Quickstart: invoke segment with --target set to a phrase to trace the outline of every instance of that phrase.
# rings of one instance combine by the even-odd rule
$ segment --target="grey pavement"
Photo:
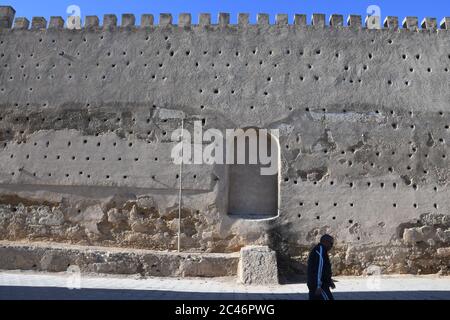
[[[0,300],[17,299],[72,299],[91,300],[98,299],[115,300],[119,299],[172,300],[239,300],[245,299],[256,300],[274,299],[279,300],[304,300],[308,298],[306,283],[296,283],[271,286],[245,286],[237,283],[235,277],[219,278],[143,278],[139,276],[122,276],[112,275],[52,273],[25,271],[0,271]],[[337,288],[333,292],[336,300],[385,300],[450,300],[450,277],[433,275],[427,276],[394,275],[375,277],[335,277]]]

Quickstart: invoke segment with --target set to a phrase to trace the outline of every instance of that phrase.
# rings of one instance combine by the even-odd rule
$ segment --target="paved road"
[[[121,277],[117,276],[83,275],[60,273],[48,273],[9,271],[0,271],[0,300],[11,299],[105,299],[137,299],[164,300],[168,299],[197,300],[214,300],[265,299],[303,300],[307,299],[307,289],[305,283],[299,283],[274,286],[266,286],[250,287],[237,284],[234,278],[216,278],[212,279],[196,278],[148,278],[142,279],[136,276]],[[450,277],[426,276],[384,276],[379,278],[365,277],[337,277],[337,288],[334,293],[336,299],[348,300],[373,299],[397,299],[416,300],[429,299],[450,300]],[[68,289],[81,286],[81,289]]]

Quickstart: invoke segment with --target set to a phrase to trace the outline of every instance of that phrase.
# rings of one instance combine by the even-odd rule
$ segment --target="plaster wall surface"
[[[450,34],[444,21],[442,29],[390,28],[371,30],[357,24],[349,27],[296,24],[265,24],[262,15],[257,25],[227,23],[225,14],[218,24],[191,25],[182,19],[183,26],[170,24],[170,16],[162,14],[160,24],[143,27],[92,26],[78,30],[31,28],[1,28],[0,33],[0,239],[11,241],[49,241],[75,244],[165,250],[175,250],[177,242],[179,178],[183,186],[181,244],[184,251],[234,253],[246,245],[268,245],[279,253],[280,267],[296,272],[303,271],[308,249],[325,231],[337,237],[332,259],[336,273],[359,274],[372,265],[379,265],[384,272],[431,273],[448,271],[449,255],[442,254],[450,244],[449,156],[450,126]],[[276,216],[261,219],[228,213],[229,185],[239,189],[239,183],[230,182],[227,165],[184,165],[182,177],[171,158],[171,150],[177,142],[170,134],[181,126],[180,111],[185,116],[185,129],[193,131],[193,121],[201,121],[203,128],[231,129],[251,127],[280,130],[279,144],[280,168],[278,179],[279,205]],[[261,184],[258,188],[246,188],[240,192],[256,198],[274,186]]]

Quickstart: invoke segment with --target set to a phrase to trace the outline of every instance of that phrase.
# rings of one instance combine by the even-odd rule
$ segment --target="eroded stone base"
[[[240,249],[240,257],[238,269],[238,281],[244,284],[253,285],[273,285],[278,284],[278,270],[276,252],[271,250],[268,246],[248,246]]]
[[[83,272],[118,274],[140,274],[144,276],[205,277],[213,277],[232,276],[236,275],[237,267],[239,258],[238,254],[218,254],[214,253],[208,254],[161,252],[146,250],[110,248],[100,247],[90,247],[43,243],[35,243],[31,244],[0,241],[0,269],[9,270],[32,270],[56,272],[66,271],[69,267],[77,266]]]

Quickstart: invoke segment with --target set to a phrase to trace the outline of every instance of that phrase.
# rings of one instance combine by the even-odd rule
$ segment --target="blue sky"
[[[67,9],[70,5],[77,5],[81,10],[81,16],[90,15],[98,15],[101,19],[103,14],[112,13],[119,15],[123,13],[134,13],[139,21],[139,16],[143,13],[154,13],[157,21],[160,12],[172,13],[176,22],[176,15],[183,12],[192,13],[194,24],[197,20],[198,14],[202,12],[212,13],[213,22],[217,20],[217,12],[229,12],[231,16],[231,22],[235,23],[239,12],[250,13],[250,21],[255,22],[257,13],[270,13],[272,23],[276,13],[288,13],[292,22],[294,13],[302,13],[307,14],[309,20],[312,13],[324,13],[328,16],[333,13],[339,13],[344,15],[353,14],[359,14],[365,16],[367,8],[371,5],[376,5],[380,8],[382,18],[388,15],[399,16],[401,20],[406,16],[417,16],[421,19],[425,17],[436,17],[439,21],[445,16],[450,16],[450,0],[410,0],[406,1],[392,0],[37,0],[1,0],[1,5],[12,5],[16,10],[16,16],[24,16],[28,18],[35,16],[43,16],[47,18],[51,16],[68,16]]]

